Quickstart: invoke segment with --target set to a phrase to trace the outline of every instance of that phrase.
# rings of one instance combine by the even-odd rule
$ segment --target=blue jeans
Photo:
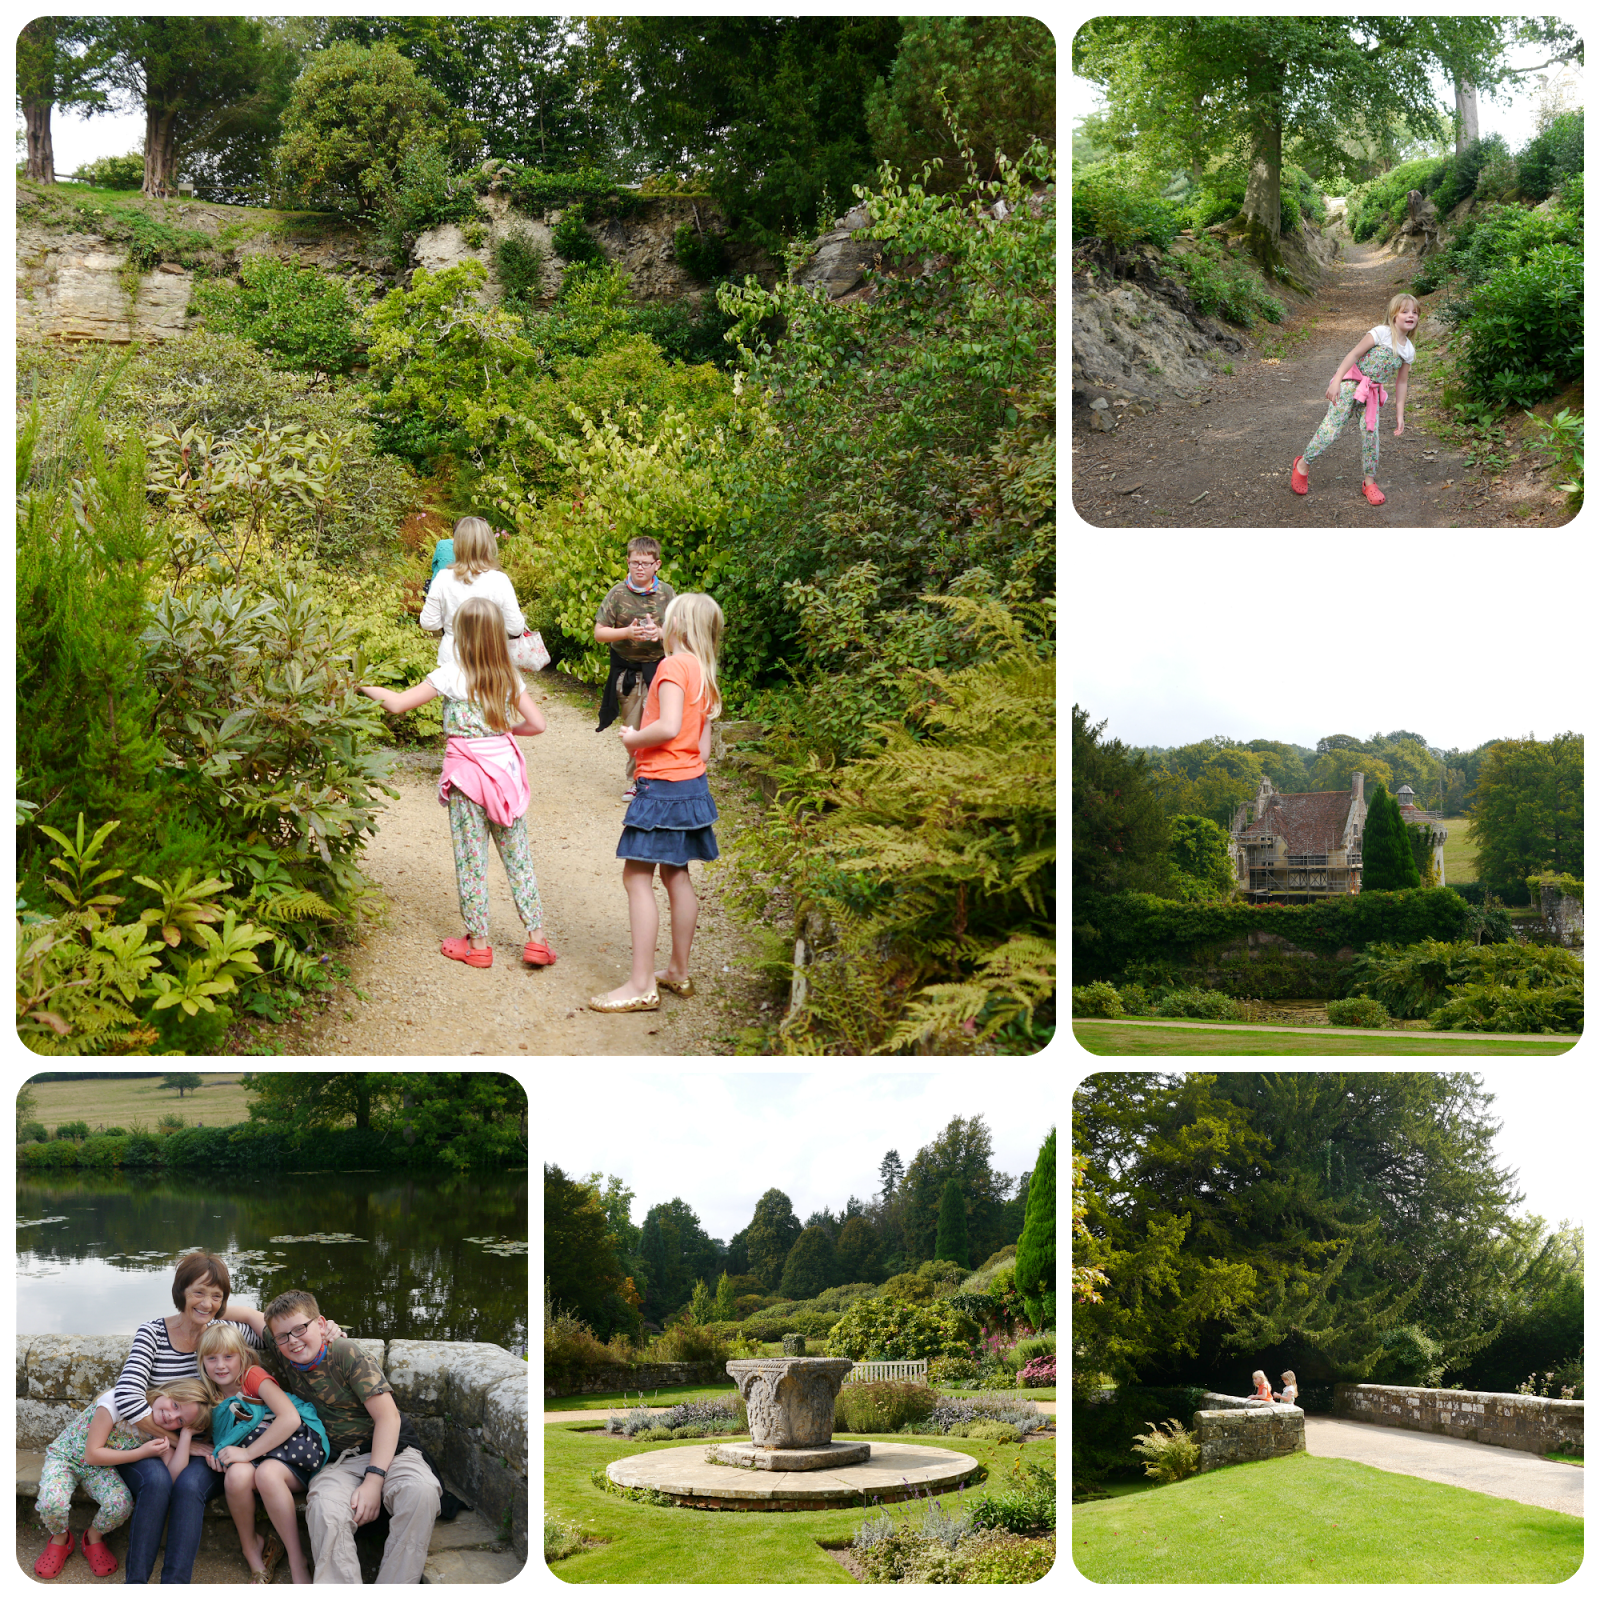
[[[125,1564],[125,1583],[147,1584],[165,1526],[166,1548],[161,1577],[162,1584],[189,1584],[200,1540],[205,1504],[223,1488],[224,1476],[211,1470],[201,1459],[193,1458],[174,1481],[162,1460],[151,1458],[116,1467],[135,1498]]]

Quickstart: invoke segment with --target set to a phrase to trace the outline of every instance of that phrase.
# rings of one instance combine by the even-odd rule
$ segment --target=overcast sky
[[[838,1213],[852,1193],[865,1202],[879,1189],[878,1169],[886,1151],[896,1148],[904,1167],[956,1117],[982,1116],[993,1138],[992,1166],[1013,1178],[1030,1169],[1063,1101],[1059,1075],[981,1060],[958,1072],[861,1071],[842,1062],[820,1073],[615,1073],[597,1062],[596,1079],[573,1084],[545,1122],[541,1159],[580,1179],[594,1170],[619,1177],[635,1194],[631,1220],[639,1225],[651,1205],[678,1197],[693,1207],[708,1235],[726,1241],[750,1223],[756,1201],[770,1187],[787,1193],[800,1220],[824,1206]]]
[[[1241,743],[1264,738],[1310,747],[1333,732],[1364,740],[1405,728],[1441,750],[1472,750],[1491,739],[1543,739],[1584,729],[1584,567],[1563,544],[1323,544],[1304,547],[1264,538],[1259,544],[1092,544],[1072,565],[1072,702],[1087,711],[1091,727],[1107,722],[1101,742],[1172,747],[1222,734]]]
[[[1486,92],[1479,95],[1479,130],[1482,137],[1500,134],[1514,153],[1525,145],[1535,134],[1537,72],[1497,91],[1508,98],[1494,99]],[[1065,92],[1065,108],[1068,125],[1075,130],[1081,118],[1101,108],[1102,91],[1098,86],[1069,72]],[[1514,68],[1536,67],[1550,60],[1550,50],[1518,46],[1508,53],[1507,63]],[[1554,77],[1559,72],[1576,86],[1578,106],[1583,104],[1583,72],[1576,64],[1572,63],[1546,70],[1545,76]],[[1437,71],[1430,74],[1442,110],[1454,110],[1454,87]],[[1063,58],[1070,64],[1071,54],[1069,45],[1062,50]]]

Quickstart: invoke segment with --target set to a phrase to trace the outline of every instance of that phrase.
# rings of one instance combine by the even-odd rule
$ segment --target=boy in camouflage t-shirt
[[[433,1526],[441,1504],[441,1486],[422,1456],[419,1439],[398,1410],[390,1384],[378,1364],[352,1339],[326,1339],[327,1324],[307,1291],[291,1291],[275,1299],[264,1312],[286,1390],[314,1404],[329,1439],[333,1458],[312,1480],[307,1493],[306,1513],[315,1582],[362,1583],[354,1540],[355,1529],[375,1520],[381,1505],[392,1519],[377,1582],[420,1584]]]

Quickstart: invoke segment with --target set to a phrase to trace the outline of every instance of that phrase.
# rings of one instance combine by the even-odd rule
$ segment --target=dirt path
[[[1146,416],[1125,415],[1110,435],[1091,431],[1081,419],[1073,427],[1073,499],[1080,516],[1097,527],[1499,527],[1527,525],[1529,516],[1563,522],[1559,499],[1541,485],[1537,512],[1514,510],[1503,488],[1468,468],[1463,456],[1427,431],[1434,410],[1418,390],[1427,386],[1428,336],[1419,329],[1403,437],[1394,438],[1394,393],[1382,411],[1378,483],[1388,501],[1372,508],[1361,494],[1362,471],[1356,415],[1338,440],[1312,467],[1310,494],[1299,497],[1290,488],[1290,468],[1327,412],[1325,390],[1336,364],[1383,315],[1391,295],[1408,289],[1416,269],[1415,257],[1383,255],[1375,245],[1352,243],[1346,235],[1343,251],[1314,301],[1279,329],[1257,328],[1257,343],[1287,333],[1290,352],[1277,359],[1237,358],[1233,376],[1218,374],[1205,397],[1168,402]]]
[[[615,851],[624,811],[622,750],[612,731],[596,735],[593,709],[554,690],[541,689],[538,697],[548,725],[545,734],[521,741],[532,789],[530,833],[548,940],[560,959],[549,969],[531,969],[520,960],[524,937],[498,857],[489,867],[493,966],[479,970],[441,956],[439,941],[462,933],[446,810],[438,802],[439,751],[398,753],[394,781],[401,797],[389,803],[363,861],[389,902],[389,913],[346,958],[351,974],[310,1014],[259,1035],[288,1054],[371,1056],[412,1055],[688,1055],[726,1053],[740,1024],[753,1024],[774,1001],[770,989],[752,975],[748,935],[720,902],[725,861],[690,865],[702,911],[690,968],[700,991],[687,1001],[663,992],[661,1011],[608,1016],[588,1010],[586,1001],[625,979],[631,959],[627,913]],[[712,787],[723,817],[717,831],[724,850],[751,804],[741,783],[712,767]],[[661,932],[657,960],[665,963],[669,923],[664,894],[657,885]]]

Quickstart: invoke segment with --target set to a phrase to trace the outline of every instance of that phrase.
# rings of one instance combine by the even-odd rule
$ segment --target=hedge
[[[18,1146],[18,1166],[36,1169],[154,1166],[203,1169],[214,1172],[335,1169],[355,1167],[400,1168],[432,1164],[433,1151],[406,1147],[398,1134],[358,1129],[318,1130],[303,1134],[297,1143],[285,1131],[245,1123],[227,1126],[185,1128],[158,1139],[140,1135],[92,1137],[79,1146],[67,1140]]]

